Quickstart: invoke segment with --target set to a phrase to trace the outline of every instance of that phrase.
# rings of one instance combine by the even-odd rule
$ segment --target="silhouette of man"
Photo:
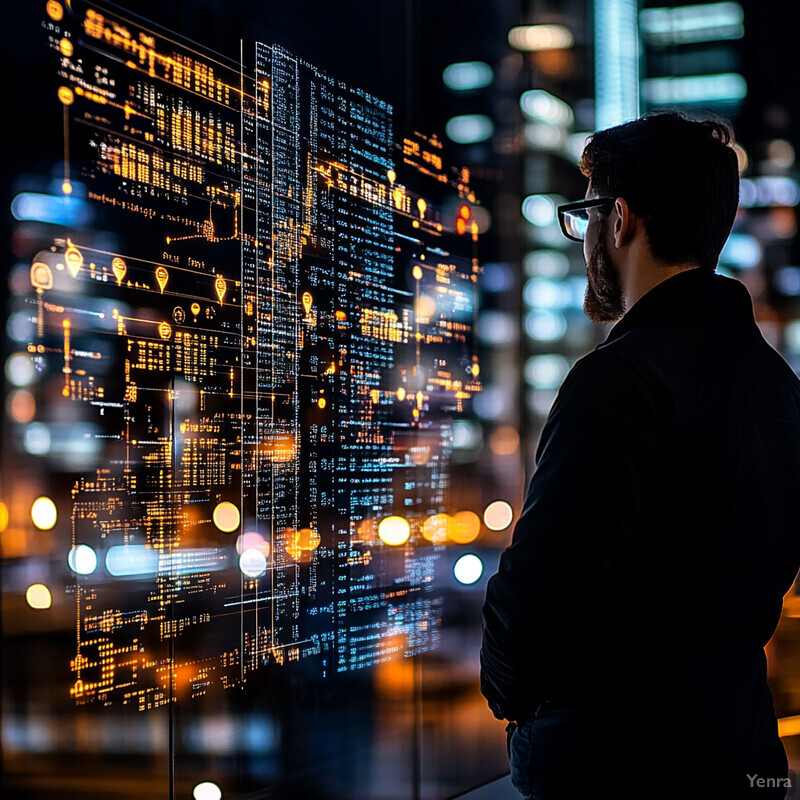
[[[751,298],[742,283],[714,273],[719,254],[731,229],[738,205],[738,168],[729,127],[718,121],[694,121],[672,112],[652,114],[593,135],[582,154],[581,171],[590,180],[584,201],[558,208],[564,234],[583,243],[588,279],[584,310],[594,322],[616,322],[605,342],[575,364],[561,387],[541,435],[535,471],[511,542],[486,590],[480,685],[495,715],[508,721],[512,781],[524,797],[546,800],[583,797],[644,798],[782,798],[791,784],[767,679],[764,648],[779,622],[782,602],[800,567],[798,516],[800,477],[800,380],[764,340],[754,320]]]

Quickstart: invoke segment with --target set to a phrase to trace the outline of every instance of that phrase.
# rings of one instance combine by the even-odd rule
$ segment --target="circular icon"
[[[172,316],[175,323],[179,325],[183,324],[185,320],[186,315],[182,307],[176,306],[173,311]]]
[[[74,95],[71,89],[67,87],[60,87],[58,90],[58,97],[61,103],[65,105],[71,105],[74,101]]]

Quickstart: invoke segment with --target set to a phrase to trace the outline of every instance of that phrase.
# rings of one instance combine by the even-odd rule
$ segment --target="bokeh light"
[[[408,539],[410,535],[410,526],[407,520],[399,516],[390,516],[383,519],[378,526],[378,534],[380,539],[386,544],[393,546],[398,546],[404,544]]]
[[[435,544],[442,544],[448,539],[448,530],[450,522],[448,514],[442,513],[438,513],[426,518],[422,525],[421,533],[424,539]]]
[[[489,439],[489,445],[493,453],[500,456],[506,456],[515,454],[519,450],[520,440],[518,432],[514,427],[506,425],[498,427],[491,435]]]
[[[471,144],[486,141],[494,134],[494,124],[490,117],[482,114],[467,114],[451,118],[445,125],[445,130],[448,137],[453,141],[460,144]]]
[[[458,558],[453,567],[453,572],[456,579],[459,583],[466,585],[470,585],[478,581],[483,573],[483,562],[476,554],[468,553]]]
[[[237,537],[236,546],[236,551],[241,555],[246,549],[255,549],[261,551],[265,556],[269,557],[269,550],[270,546],[268,541],[258,532],[253,531],[246,532]]]
[[[35,422],[28,425],[25,429],[23,436],[23,445],[26,452],[32,455],[44,455],[50,452],[52,442],[51,437],[50,430],[47,425],[39,422]]]
[[[481,522],[479,517],[475,512],[467,510],[463,510],[458,512],[451,517],[448,532],[449,538],[454,542],[460,544],[466,544],[475,540],[478,536],[480,532]]]
[[[67,559],[68,565],[73,572],[80,575],[88,575],[92,573],[96,570],[98,563],[98,558],[96,552],[91,546],[84,544],[79,544],[72,547],[69,552]]]
[[[488,505],[484,511],[483,519],[487,528],[494,531],[501,531],[507,529],[510,525],[513,519],[514,514],[512,506],[506,501],[502,500],[495,500]]]
[[[310,528],[303,528],[296,530],[290,528],[285,530],[286,540],[286,551],[295,559],[302,562],[308,562],[319,545],[321,541],[319,534],[314,530]]]
[[[490,85],[493,79],[493,71],[490,65],[481,61],[472,61],[468,62],[459,62],[451,64],[443,70],[443,82],[450,89],[454,91],[468,91],[483,88]]]
[[[11,415],[15,422],[22,424],[28,423],[32,421],[36,412],[36,405],[34,396],[28,391],[24,389],[18,389],[11,394],[9,401],[9,410]]]
[[[5,370],[6,376],[11,384],[18,387],[23,387],[33,382],[36,376],[36,370],[33,361],[27,354],[22,353],[18,353],[9,357],[5,365]]]
[[[31,518],[35,526],[41,530],[51,530],[55,525],[58,517],[56,505],[49,497],[39,497],[33,503],[31,509]]]
[[[239,559],[239,566],[242,573],[246,576],[252,578],[257,578],[261,576],[266,572],[267,566],[267,558],[261,550],[254,548],[249,548],[242,553]]]
[[[221,790],[214,782],[206,781],[196,785],[193,790],[193,796],[194,800],[221,800],[222,796]]]
[[[39,610],[50,609],[52,602],[52,598],[49,589],[44,585],[40,583],[36,583],[29,586],[26,592],[26,601],[31,608]]]
[[[536,24],[513,27],[509,32],[508,41],[511,47],[523,51],[533,51],[563,49],[570,49],[575,41],[572,32],[564,26],[556,24]]]
[[[213,512],[213,521],[216,527],[222,532],[229,533],[238,529],[240,522],[240,515],[239,510],[236,505],[228,501],[223,501],[216,506]]]

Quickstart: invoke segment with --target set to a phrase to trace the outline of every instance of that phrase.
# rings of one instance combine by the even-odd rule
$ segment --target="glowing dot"
[[[252,578],[258,578],[266,572],[267,564],[267,558],[261,550],[254,548],[247,548],[241,555],[239,561],[239,566],[242,573],[246,576]]]
[[[420,280],[422,278],[423,274],[422,268],[418,265],[415,265],[412,271],[413,276],[416,280]]]
[[[65,105],[71,105],[74,101],[74,94],[70,88],[66,87],[60,87],[58,90],[58,97],[61,103]]]
[[[68,564],[71,570],[77,574],[82,575],[88,575],[94,572],[98,564],[97,554],[93,548],[85,544],[79,544],[72,547],[69,552],[67,559]]]
[[[26,592],[26,600],[29,606],[34,609],[47,609],[51,607],[52,601],[51,593],[45,585],[37,583],[29,586]]]
[[[401,386],[397,391],[397,397],[398,401],[404,401],[406,397],[406,392],[405,388]]]
[[[324,397],[320,397],[318,400],[317,404],[320,409],[324,409],[326,406],[326,400]]]
[[[240,555],[245,551],[249,549],[256,549],[268,556],[269,552],[269,544],[259,532],[246,532],[237,537],[236,546],[236,550]]]
[[[484,522],[487,528],[494,531],[499,531],[504,530],[509,527],[513,519],[513,509],[509,503],[503,500],[496,500],[489,504],[484,511]]]
[[[35,526],[41,530],[50,530],[55,526],[57,519],[57,509],[55,504],[49,497],[38,497],[31,506],[31,518]]]
[[[200,312],[201,308],[199,304],[195,302],[191,304],[190,309],[193,315],[197,316]]]
[[[462,584],[466,585],[470,585],[476,582],[481,576],[483,572],[483,562],[477,555],[469,553],[460,557],[454,564],[453,571],[456,580]]]
[[[459,209],[459,216],[465,220],[469,219],[470,215],[470,207],[467,205],[461,205]]]
[[[424,395],[422,391],[418,391],[416,395],[416,400],[417,408],[422,408],[422,407],[424,400]]]
[[[8,508],[4,502],[0,501],[0,532],[4,532],[7,527],[9,519]]]
[[[410,525],[404,518],[397,516],[390,516],[383,519],[378,526],[378,534],[380,539],[388,545],[397,546],[404,544],[410,536]]]
[[[395,171],[390,169],[387,173],[387,177],[390,183],[394,183],[395,179],[396,179],[396,175]]]
[[[73,53],[73,47],[72,42],[68,39],[62,38],[59,43],[59,49],[63,56],[70,57]]]
[[[238,529],[240,522],[240,512],[236,505],[227,501],[223,501],[216,506],[213,512],[212,518],[215,525],[220,531],[228,533],[232,532]]]
[[[456,221],[456,230],[459,235],[465,234],[466,229],[466,223],[464,219],[459,216]]]
[[[448,536],[449,516],[443,513],[439,513],[426,518],[422,526],[422,534],[425,539],[435,544],[441,544],[445,542]]]
[[[481,521],[477,514],[471,511],[466,510],[458,512],[452,516],[448,532],[450,539],[459,544],[466,544],[475,540],[479,536]]]
[[[63,193],[68,195],[72,193],[72,186],[70,182],[66,181],[65,180],[62,184],[62,189]]]
[[[222,796],[222,793],[220,789],[215,783],[206,781],[198,784],[193,788],[193,796],[194,800],[221,800]]]
[[[427,208],[427,202],[422,198],[417,199],[417,207],[421,217],[423,217]]]

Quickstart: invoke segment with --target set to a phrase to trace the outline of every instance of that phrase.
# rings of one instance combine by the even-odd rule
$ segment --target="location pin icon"
[[[309,316],[312,305],[313,300],[312,296],[309,292],[305,292],[302,296],[302,302],[305,313]]]
[[[168,272],[166,268],[160,265],[156,270],[155,275],[162,294],[164,290],[168,280]]]
[[[222,276],[217,276],[215,283],[215,289],[219,300],[221,306],[226,292],[226,282]]]
[[[112,261],[112,270],[117,280],[118,285],[120,285],[127,272],[126,262],[122,258],[116,257]]]
[[[65,250],[65,259],[68,268],[73,277],[77,277],[83,263],[83,257],[81,251],[77,248],[71,245]]]

